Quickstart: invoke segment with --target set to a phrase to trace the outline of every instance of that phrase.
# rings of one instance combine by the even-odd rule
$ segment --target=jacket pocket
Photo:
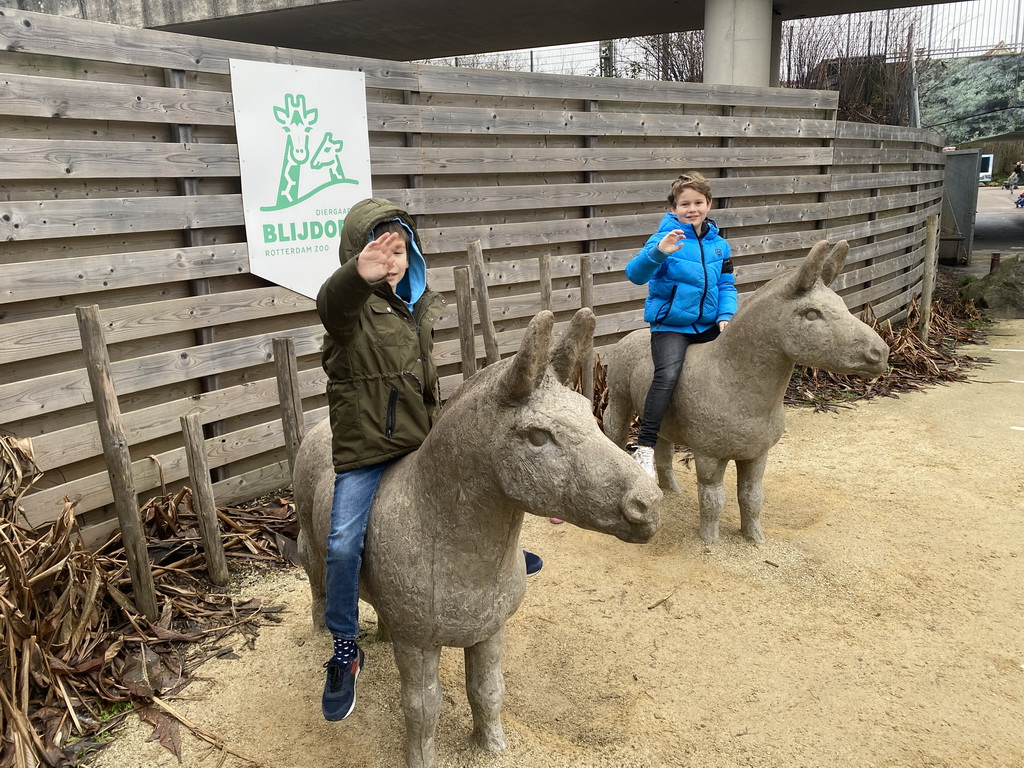
[[[397,403],[399,394],[397,389],[392,388],[389,395],[385,423],[385,438],[391,439],[395,430],[397,418]]]

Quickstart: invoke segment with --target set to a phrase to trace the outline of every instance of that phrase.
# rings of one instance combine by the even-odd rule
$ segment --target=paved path
[[[1016,208],[1013,203],[1017,196],[1024,191],[1023,187],[1012,193],[999,187],[983,187],[979,189],[978,207],[972,257],[972,267],[982,270],[982,275],[988,272],[991,253],[996,252],[1006,253],[1012,250],[1024,250],[1024,208]]]

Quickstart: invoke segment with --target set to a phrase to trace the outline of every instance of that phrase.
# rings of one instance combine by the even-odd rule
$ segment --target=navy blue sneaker
[[[333,658],[324,665],[327,671],[325,685],[322,698],[322,709],[325,719],[329,721],[339,721],[348,717],[354,711],[356,695],[356,682],[364,661],[364,652],[357,646],[357,655],[346,662],[339,662]]]
[[[523,550],[525,560],[527,576],[532,576],[541,570],[543,566],[543,561],[539,556],[529,551]]]

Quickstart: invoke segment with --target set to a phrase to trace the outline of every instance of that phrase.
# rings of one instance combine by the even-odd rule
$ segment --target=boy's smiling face
[[[675,205],[671,208],[672,212],[681,223],[690,224],[694,227],[695,231],[699,233],[711,207],[711,201],[702,193],[687,187],[682,190],[676,198]]]

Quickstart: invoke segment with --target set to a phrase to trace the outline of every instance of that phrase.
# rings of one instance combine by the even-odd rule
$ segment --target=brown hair
[[[400,221],[396,220],[390,220],[377,224],[373,229],[373,238],[378,239],[385,234],[393,232],[401,235],[408,249],[410,246],[410,234]]]
[[[689,171],[681,174],[674,180],[667,198],[668,202],[671,207],[675,207],[677,197],[682,194],[683,190],[689,188],[705,196],[709,202],[713,199],[709,180],[697,171]]]

